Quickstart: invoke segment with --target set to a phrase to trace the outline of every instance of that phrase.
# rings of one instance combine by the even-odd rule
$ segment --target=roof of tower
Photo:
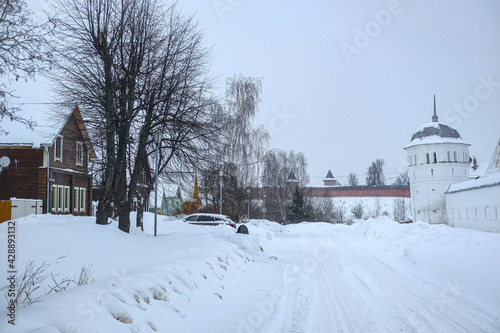
[[[457,130],[446,124],[438,122],[430,122],[422,125],[418,127],[412,136],[410,142],[406,147],[412,146],[420,144],[443,143],[464,143],[460,135]]]
[[[416,145],[420,144],[443,143],[463,143],[462,139],[460,135],[457,130],[446,124],[438,121],[438,117],[436,111],[436,99],[434,94],[434,110],[432,118],[432,122],[424,124],[418,127],[412,136],[409,144],[405,148]]]
[[[334,177],[331,171],[332,170],[329,170],[325,178],[326,179],[334,179]]]
[[[454,129],[450,126],[446,124],[437,122],[431,122],[433,123],[428,123],[420,126],[415,132],[410,140],[412,141],[416,139],[420,139],[431,136],[437,136],[441,138],[450,138],[461,139],[461,137],[457,130]]]
[[[288,182],[298,182],[292,170],[289,174],[287,181]]]

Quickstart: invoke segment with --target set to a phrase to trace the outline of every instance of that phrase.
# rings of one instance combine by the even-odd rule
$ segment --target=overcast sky
[[[355,172],[363,185],[366,169],[374,159],[381,158],[386,161],[385,171],[388,184],[407,166],[404,148],[417,126],[431,121],[434,94],[436,93],[438,120],[448,123],[459,131],[464,141],[471,144],[470,153],[487,164],[500,135],[500,0],[385,1],[198,0],[178,0],[185,13],[195,13],[201,27],[205,29],[207,46],[213,46],[213,74],[219,77],[219,86],[223,88],[226,78],[235,74],[263,78],[263,99],[256,125],[265,125],[273,136],[271,147],[304,152],[308,159],[312,185],[319,185],[329,169],[345,185],[348,173]],[[18,90],[22,93],[20,101],[27,102],[45,98]]]

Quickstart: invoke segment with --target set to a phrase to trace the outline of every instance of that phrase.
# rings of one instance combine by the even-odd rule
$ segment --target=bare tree
[[[383,171],[383,167],[385,163],[385,161],[381,159],[376,159],[378,160],[373,161],[369,168],[368,169],[366,175],[366,184],[369,186],[377,186],[384,185],[385,183],[385,177]]]
[[[237,167],[233,164],[224,164],[223,169],[223,188],[222,197],[223,213],[230,216],[236,220],[238,220],[241,215],[246,215],[247,209],[247,204],[246,189],[241,187],[237,176]],[[219,165],[213,164],[212,168],[203,171],[202,184],[203,192],[206,205],[205,210],[212,212],[220,212],[220,184]]]
[[[394,198],[393,209],[393,217],[395,221],[400,222],[404,221],[407,219],[408,211],[409,213],[409,208],[406,202],[405,198],[396,198],[395,200]]]
[[[355,219],[360,219],[363,217],[364,213],[364,207],[362,201],[360,201],[354,205],[351,209],[351,212]]]
[[[333,205],[333,211],[334,223],[345,224],[351,224],[351,220],[347,217],[348,211],[348,206],[346,202],[347,201],[341,200],[339,201],[335,201]]]
[[[218,131],[212,116],[215,110],[214,101],[207,95],[211,88],[211,80],[207,77],[209,51],[203,47],[203,36],[191,17],[184,18],[173,5],[165,9],[157,0],[109,0],[69,0],[64,2],[59,1],[58,37],[59,43],[55,49],[59,58],[57,74],[54,78],[61,96],[67,101],[75,101],[82,105],[86,115],[91,120],[90,129],[101,146],[102,194],[98,207],[97,224],[105,224],[113,209],[118,212],[120,230],[128,232],[130,225],[129,215],[133,198],[138,193],[137,186],[145,173],[151,173],[153,162],[150,157],[156,148],[150,133],[158,131],[166,134],[160,144],[160,173],[169,166],[196,159],[192,153],[207,144],[206,136]],[[146,184],[146,195],[150,192],[155,179]]]
[[[333,223],[334,219],[333,208],[334,210],[333,202],[332,198],[326,197],[321,197],[317,198],[311,198],[310,204],[313,208],[313,212],[312,217],[314,221],[319,222],[324,222]]]
[[[257,183],[260,172],[260,167],[268,145],[270,138],[268,131],[262,126],[255,128],[253,126],[253,121],[258,111],[258,106],[261,101],[262,87],[261,79],[241,75],[235,75],[227,80],[226,87],[226,101],[224,106],[226,121],[223,129],[224,143],[224,162],[237,166],[237,177],[242,187],[247,187]]]
[[[50,33],[52,26],[51,18],[46,23],[37,24],[32,17],[33,13],[28,10],[26,3],[22,0],[4,0],[0,2],[0,78],[7,77],[6,83],[0,83],[0,121],[6,118],[24,123],[27,127],[32,128],[33,125],[31,121],[24,118],[15,113],[21,108],[9,106],[9,99],[15,97],[14,92],[10,87],[10,83],[22,79],[26,80],[30,78],[34,78],[35,74],[42,72],[46,66],[50,64],[51,55],[45,46],[47,42],[46,38]],[[3,133],[0,126],[0,135]]]
[[[348,176],[348,182],[349,186],[358,186],[358,179],[356,174],[354,173],[350,173]]]
[[[307,169],[308,163],[305,155],[301,152],[297,153],[293,151],[288,152],[277,149],[272,149],[266,155],[264,159],[264,163],[262,175],[262,183],[267,193],[266,206],[268,210],[268,216],[273,219],[279,222],[284,222],[288,211],[289,205],[294,188],[287,188],[287,182],[291,172],[295,177],[296,184],[300,187],[305,187],[309,182],[309,175]]]
[[[400,186],[405,186],[410,185],[410,181],[407,172],[402,172],[396,179],[393,184],[393,185]]]

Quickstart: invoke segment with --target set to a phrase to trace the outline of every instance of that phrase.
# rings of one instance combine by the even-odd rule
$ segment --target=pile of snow
[[[500,298],[499,263],[500,234],[417,223],[402,225],[386,219],[368,220],[351,226],[322,223],[304,223],[285,226],[265,220],[253,220],[248,223],[249,235],[238,234],[229,226],[208,227],[192,225],[158,216],[158,237],[153,237],[153,215],[146,212],[144,232],[132,226],[130,235],[119,231],[115,222],[107,226],[95,225],[95,218],[51,215],[33,215],[16,221],[16,268],[18,278],[28,263],[46,264],[46,278],[32,296],[40,297],[39,301],[27,306],[19,306],[15,314],[15,326],[8,324],[7,297],[0,299],[0,332],[250,332],[419,331],[500,331]],[[79,286],[69,282],[67,289],[47,294],[60,280],[77,280],[83,267],[90,274],[89,283]],[[6,257],[8,224],[3,222],[0,226],[0,246]],[[1,281],[7,281],[6,261],[2,261]]]

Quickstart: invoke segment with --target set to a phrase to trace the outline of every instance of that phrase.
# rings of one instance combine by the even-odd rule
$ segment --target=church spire
[[[434,94],[434,113],[432,117],[432,122],[438,122],[438,117],[436,113],[436,99]]]

